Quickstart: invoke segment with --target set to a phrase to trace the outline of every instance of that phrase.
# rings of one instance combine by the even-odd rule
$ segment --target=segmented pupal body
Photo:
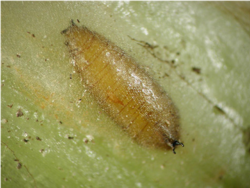
[[[170,98],[153,79],[149,77],[147,73],[143,69],[139,67],[134,59],[128,55],[119,47],[98,33],[94,32],[83,26],[79,27],[72,22],[71,26],[61,32],[66,36],[66,44],[68,47],[73,63],[80,74],[84,83],[90,92],[109,116],[119,124],[122,128],[128,132],[131,137],[139,143],[145,146],[168,149],[173,149],[174,154],[176,145],[184,145],[179,141],[180,133],[179,119],[178,112],[173,102]]]

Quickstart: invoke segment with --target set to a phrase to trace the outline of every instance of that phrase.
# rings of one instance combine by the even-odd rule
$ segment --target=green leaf
[[[203,187],[249,187],[250,163],[250,116],[249,58],[250,36],[249,21],[244,19],[249,16],[249,3],[243,3],[134,2],[2,2],[2,11],[1,36],[2,40],[1,73],[1,147],[2,187]],[[181,139],[186,146],[177,148],[175,156],[172,152],[145,148],[133,142],[131,138],[101,110],[82,84],[79,77],[70,63],[70,57],[64,44],[65,38],[59,33],[69,26],[71,18],[79,25],[84,25],[108,38],[135,58],[169,94],[179,109],[182,123]],[[158,46],[150,50],[150,46]]]

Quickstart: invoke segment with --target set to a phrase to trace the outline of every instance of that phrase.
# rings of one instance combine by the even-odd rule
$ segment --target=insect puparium
[[[102,109],[130,135],[135,141],[144,146],[167,149],[172,149],[174,153],[177,145],[185,146],[179,141],[180,135],[179,114],[173,102],[166,92],[146,73],[144,69],[140,68],[134,59],[128,55],[119,47],[104,37],[97,33],[90,30],[84,26],[79,27],[72,21],[71,26],[61,32],[66,38],[66,44],[69,50],[72,61],[78,71],[81,75],[83,81]]]

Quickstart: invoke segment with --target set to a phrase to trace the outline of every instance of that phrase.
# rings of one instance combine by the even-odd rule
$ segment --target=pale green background
[[[249,187],[250,165],[250,115],[250,89],[249,85],[250,77],[250,48],[249,3],[213,3],[195,2],[83,2],[1,2],[1,48],[1,85],[1,137],[1,175],[2,187],[149,187]],[[182,137],[185,147],[178,147],[176,156],[171,152],[144,148],[135,143],[99,109],[80,82],[80,76],[74,73],[61,31],[67,27],[71,19],[80,20],[79,25],[85,25],[91,29],[100,33],[111,40],[130,54],[154,77],[169,94],[179,109],[181,117]],[[155,51],[158,56],[170,60],[174,59],[178,67],[172,68],[167,64],[157,60],[136,42],[130,39],[128,36],[159,46]],[[213,109],[214,104],[219,106],[225,111],[225,115]],[[201,74],[199,75],[190,70],[194,66],[201,68]],[[21,117],[15,117],[19,108],[25,114]],[[86,138],[94,138],[88,143],[84,142]],[[17,169],[18,162],[17,158],[23,167]],[[37,135],[42,141],[36,140]],[[22,139],[29,139],[27,143]],[[69,135],[75,138],[68,139]],[[12,108],[6,106],[13,104]],[[180,77],[185,77],[185,81]]]

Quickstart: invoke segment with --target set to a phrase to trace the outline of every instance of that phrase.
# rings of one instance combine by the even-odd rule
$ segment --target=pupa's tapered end
[[[175,147],[178,145],[182,145],[180,146],[184,147],[184,144],[178,141],[174,141],[172,145],[173,147],[173,153],[176,154],[175,149]]]

